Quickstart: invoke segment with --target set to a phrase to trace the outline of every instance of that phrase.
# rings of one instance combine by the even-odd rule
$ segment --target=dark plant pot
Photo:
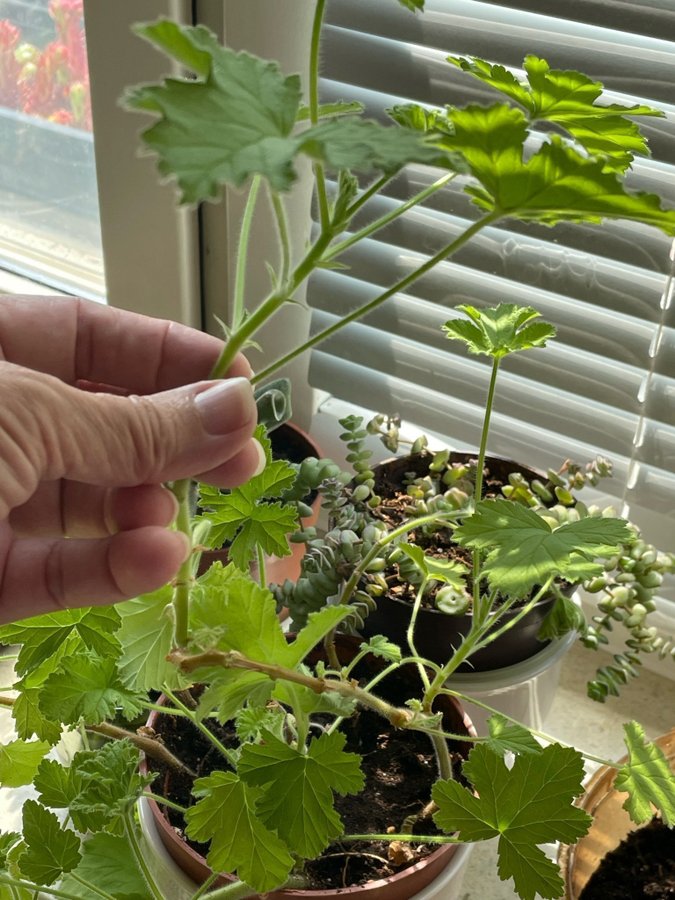
[[[58,230],[58,217],[62,212],[90,222],[98,222],[99,213],[94,160],[93,136],[91,132],[58,124],[0,106],[0,145],[3,149],[0,158],[0,189],[18,196],[18,203],[24,197],[29,205],[38,204],[50,207],[50,215],[55,216],[54,231]]]
[[[285,459],[293,463],[300,463],[309,456],[320,458],[322,454],[315,442],[295,424],[288,422],[275,429],[270,435],[274,457]],[[299,575],[306,546],[300,543],[290,543],[291,555],[283,557],[265,557],[266,580],[268,584],[273,583],[283,584],[286,579],[295,581]],[[228,562],[228,549],[224,548],[220,550],[209,550],[202,553],[198,574],[203,574],[213,562],[219,561],[226,566]],[[321,505],[320,497],[316,495],[311,499],[312,516],[302,519],[303,527],[315,525],[319,516]],[[254,562],[252,569],[253,574],[257,575],[257,567]]]
[[[487,671],[512,665],[529,658],[543,649],[549,642],[539,640],[537,636],[543,621],[553,605],[555,598],[550,596],[545,598],[515,626],[491,644],[471,656],[470,661],[459,666],[458,672]],[[438,664],[444,664],[469,630],[473,621],[470,613],[454,616],[430,608],[420,608],[415,631],[415,646],[421,655]],[[407,601],[388,595],[377,598],[377,608],[366,618],[363,633],[366,637],[383,634],[402,647],[407,648],[406,634],[413,608]],[[404,474],[412,471],[419,477],[426,477],[433,455],[427,452],[411,456],[399,457],[384,462],[375,468],[375,491],[379,496],[390,497],[402,487]],[[517,472],[529,478],[546,479],[542,473],[500,457],[490,456],[485,459],[491,475],[500,482],[508,483],[508,475]],[[467,462],[477,457],[476,453],[454,452],[450,454],[450,462]],[[507,612],[500,621],[498,628],[519,614],[516,609]]]
[[[455,855],[466,849],[461,845],[446,844],[433,851],[427,857],[393,876],[361,885],[330,890],[282,890],[264,894],[264,900],[327,900],[332,897],[346,896],[368,900],[408,900],[427,887],[451,864]],[[170,856],[182,871],[198,884],[202,884],[212,873],[204,857],[192,849],[171,824],[160,806],[151,799],[147,799],[148,804],[160,839]],[[456,699],[441,695],[434,707],[443,714],[443,726],[449,733],[475,735],[473,726]],[[346,664],[358,651],[360,640],[349,635],[336,635],[336,647],[341,663]],[[368,671],[373,674],[382,670],[385,664],[382,660],[372,658],[364,661]],[[153,710],[148,720],[148,726],[159,731],[158,719],[161,714]],[[470,744],[459,742],[455,748],[465,759],[470,749]],[[223,873],[214,886],[223,886],[232,882],[233,876]],[[412,681],[419,678],[415,666],[408,666],[405,673]],[[318,647],[308,658],[309,662],[316,662],[324,656]],[[141,765],[144,772],[148,771],[145,760]],[[359,667],[356,674],[362,674],[363,670]]]
[[[587,834],[574,845],[561,847],[559,859],[565,883],[567,900],[579,900],[584,889],[607,855],[618,848],[622,841],[638,829],[623,806],[627,795],[613,788],[617,769],[603,765],[587,783],[585,792],[576,804],[593,816],[593,821]],[[661,749],[675,772],[675,729],[660,737],[655,742]],[[671,860],[675,858],[675,830],[671,830]],[[658,860],[654,873],[655,881],[660,878]],[[618,894],[618,890],[616,895],[612,892],[606,894],[608,900]],[[628,758],[623,758],[619,764],[625,763]]]

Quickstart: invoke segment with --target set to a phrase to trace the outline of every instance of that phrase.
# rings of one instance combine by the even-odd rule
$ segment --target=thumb
[[[201,383],[153,395],[125,397],[80,391],[50,376],[0,362],[0,393],[9,400],[0,409],[0,467],[4,470],[0,483],[0,516],[30,497],[40,481],[63,478],[104,486],[128,486],[174,480],[208,473],[209,479],[222,486],[240,483],[252,475],[260,464],[259,448],[251,439],[257,418],[252,386],[244,377]]]

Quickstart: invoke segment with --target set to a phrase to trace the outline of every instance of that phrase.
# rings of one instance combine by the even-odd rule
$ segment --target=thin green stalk
[[[145,709],[162,713],[164,715],[185,716],[185,713],[181,710],[148,701],[142,701],[141,706]]]
[[[389,224],[407,211],[425,200],[454,178],[458,174],[453,172],[445,175],[429,186],[390,212],[380,217],[339,243],[332,245],[329,251],[324,257],[324,261],[331,261],[340,255],[351,246]],[[390,179],[385,177],[374,184],[378,189]],[[352,211],[358,205],[354,203],[348,214],[353,215]],[[360,197],[359,204],[364,197]]]
[[[217,880],[219,876],[219,872],[212,872],[210,876],[205,880],[195,894],[193,894],[190,900],[198,900],[205,895]]]
[[[78,875],[76,871],[69,872],[69,874],[72,879],[84,887],[93,895],[103,898],[106,900],[117,900],[114,896],[106,892],[89,881]]]
[[[34,891],[38,894],[45,891],[45,887],[23,879],[15,879],[8,875],[0,872],[0,885],[6,885],[11,888],[14,887],[24,890]],[[48,889],[50,897],[66,900],[81,900],[81,894],[76,895],[51,886]]]
[[[346,210],[344,216],[344,221],[350,221],[357,212],[375,195],[380,192],[385,185],[394,178],[397,173],[382,175],[369,185]]]
[[[174,627],[173,640],[174,646],[181,647],[186,646],[188,639],[189,605],[190,589],[193,580],[191,562],[191,551],[187,558],[182,564],[176,577],[172,601],[174,618]],[[176,528],[186,536],[192,548],[191,536],[189,499],[191,484],[190,479],[173,482],[172,490],[179,504],[179,508],[176,520]]]
[[[419,656],[414,641],[414,636],[416,624],[424,593],[429,579],[423,579],[416,595],[409,623],[407,629],[406,637],[411,653],[415,656]],[[430,681],[424,666],[418,662],[417,666],[419,674],[425,689],[428,690],[430,686]]]
[[[528,730],[533,736],[538,737],[550,744],[557,743],[561,743],[559,739],[545,732],[536,729],[530,726],[526,726],[521,722],[513,717],[483,702],[478,700],[473,696],[448,688],[443,688],[440,693],[474,705],[486,711],[503,717],[510,722]],[[585,759],[613,768],[617,768],[618,764],[614,761],[609,761],[601,757],[579,750],[579,751]],[[572,749],[579,749],[575,747]]]
[[[313,19],[310,48],[309,77],[309,105],[310,121],[312,125],[317,125],[319,120],[319,58],[320,40],[326,0],[317,0]],[[330,221],[330,216],[324,168],[321,163],[315,162],[314,167],[317,200],[321,225],[324,230],[328,229]]]
[[[546,594],[550,588],[555,576],[552,575],[539,590],[519,611],[512,619],[504,623],[501,628],[484,635],[474,646],[474,651],[481,649],[500,637],[522,620]],[[486,631],[490,629],[502,616],[504,609],[504,605],[496,611],[492,621],[488,620]],[[509,602],[509,606],[513,605]]]
[[[169,697],[176,707],[182,710],[192,723],[213,745],[225,758],[232,768],[236,770],[236,759],[234,754],[220,742],[220,740],[210,731],[193,711],[188,709],[170,690],[164,688],[165,695]]]
[[[135,823],[133,817],[133,811],[131,809],[126,810],[122,818],[125,836],[129,845],[136,864],[139,869],[153,899],[154,900],[164,900],[163,895],[153,877],[148,866],[143,852],[140,846],[137,836]]]
[[[256,892],[242,881],[235,881],[208,894],[208,900],[244,900],[247,898],[257,896]],[[307,886],[306,881],[302,876],[290,876],[283,885],[279,885],[279,889],[287,888],[290,889],[301,889]]]
[[[263,589],[267,588],[265,555],[263,549],[260,544],[256,544],[256,551],[258,571],[258,582]]]
[[[476,504],[482,499],[483,473],[491,416],[493,407],[495,390],[500,361],[500,357],[494,357],[486,404],[477,464],[475,490],[474,496]],[[481,553],[480,549],[474,549],[472,554],[473,572],[473,608],[478,612],[481,608]],[[483,618],[480,611],[478,618]]]
[[[154,800],[157,804],[163,805],[183,814],[187,812],[186,808],[162,796],[146,790],[144,793],[144,797]]]
[[[256,175],[252,180],[246,204],[242,218],[237,255],[231,325],[232,331],[236,330],[244,319],[245,309],[245,294],[246,268],[252,223],[259,192],[262,182],[262,175]]]
[[[491,212],[473,224],[457,238],[448,244],[423,264],[374,299],[313,336],[294,350],[273,362],[256,375],[256,381],[263,381],[271,376],[276,370],[285,365],[299,355],[330,337],[342,328],[370,313],[393,295],[406,289],[418,279],[454,253],[485,227],[494,223],[503,215],[498,212]]]
[[[407,843],[411,843],[456,844],[465,843],[456,836],[436,835],[419,835],[400,833],[398,834],[358,834],[344,835],[340,837],[340,842],[371,841],[402,841]]]
[[[277,191],[270,191],[272,205],[277,224],[277,228],[280,244],[281,263],[280,268],[280,276],[279,281],[283,284],[288,280],[291,267],[291,250],[287,217],[285,207],[283,201]]]
[[[86,732],[86,725],[84,720],[80,719],[78,725],[78,729],[85,750],[90,750],[90,745],[87,733]]]

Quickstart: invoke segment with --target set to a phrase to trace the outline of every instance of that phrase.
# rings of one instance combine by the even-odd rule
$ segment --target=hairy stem
[[[309,105],[310,121],[313,126],[318,124],[319,118],[319,57],[320,39],[324,14],[325,12],[326,0],[317,0],[315,7],[310,45],[309,82]],[[314,162],[314,168],[317,202],[322,229],[326,230],[329,225],[330,217],[324,168],[320,162]]]
[[[178,708],[182,710],[192,723],[223,756],[234,770],[236,767],[236,759],[233,753],[224,746],[221,742],[204,724],[199,717],[194,711],[187,708],[172,692],[165,688],[165,693],[175,704]]]
[[[98,725],[90,725],[86,727],[88,731],[108,738],[120,740],[127,739],[148,756],[174,770],[186,773],[193,778],[197,777],[193,771],[176,757],[158,740],[136,733],[105,722]]]
[[[256,175],[252,180],[245,209],[242,218],[237,255],[231,326],[235,331],[243,321],[245,313],[245,297],[246,267],[253,217],[262,180],[262,176]]]
[[[193,579],[191,562],[192,552],[182,564],[176,577],[172,601],[174,618],[174,624],[173,641],[175,646],[186,646],[188,638],[189,604],[190,590]],[[172,490],[179,504],[179,508],[176,520],[176,528],[184,534],[190,543],[190,551],[192,546],[190,521],[191,517],[190,500],[191,480],[182,480],[175,482],[172,486]]]
[[[122,818],[125,836],[130,848],[136,864],[148,888],[153,900],[163,900],[163,895],[158,886],[149,868],[144,854],[139,843],[136,831],[136,827],[133,816],[133,810],[127,810]]]

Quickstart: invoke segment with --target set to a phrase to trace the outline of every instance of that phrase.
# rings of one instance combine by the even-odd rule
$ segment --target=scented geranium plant
[[[193,896],[241,897],[308,882],[308,863],[336,842],[356,848],[376,839],[403,847],[499,838],[499,877],[512,879],[522,898],[560,896],[563,881],[538,845],[553,840],[575,841],[587,828],[588,817],[571,804],[581,789],[584,756],[555,742],[542,747],[524,727],[495,715],[488,737],[447,731],[436,709],[455,661],[434,663],[414,653],[414,622],[408,647],[395,647],[380,636],[363,643],[348,662],[337,656],[334,632],[357,612],[350,600],[313,612],[291,641],[284,635],[261,566],[257,580],[248,571],[250,561],[287,552],[285,536],[296,528],[298,495],[293,468],[268,456],[264,472],[222,498],[204,489],[200,517],[192,518],[192,485],[185,481],[171,485],[181,505],[176,524],[192,541],[193,552],[172,584],[113,608],[87,608],[40,617],[1,628],[0,641],[18,646],[12,690],[0,693],[0,703],[12,712],[17,737],[0,748],[0,784],[10,787],[33,784],[36,796],[24,803],[21,828],[0,833],[0,896],[155,898],[164,896],[139,845],[136,803],[147,792],[178,816],[188,838],[206,845],[211,868],[233,872],[235,882],[220,888],[212,876]],[[634,154],[647,149],[630,115],[659,115],[649,108],[601,105],[601,87],[578,73],[553,71],[543,60],[527,57],[525,81],[478,60],[451,61],[496,86],[505,103],[430,111],[414,107],[396,109],[390,125],[369,121],[354,102],[322,106],[318,99],[318,50],[324,3],[315,4],[308,98],[303,100],[297,75],[283,75],[275,63],[222,47],[207,29],[161,21],[138,27],[139,34],[192,74],[130,90],[126,104],[157,119],[142,135],[145,146],[158,155],[160,173],[177,181],[184,204],[215,199],[224,184],[249,192],[239,245],[236,301],[225,348],[211,375],[218,378],[265,323],[290,302],[315,268],[340,264],[343,252],[459,176],[479,209],[479,218],[410,274],[337,323],[265,366],[253,380],[264,388],[278,367],[405,288],[489,225],[511,218],[547,223],[629,218],[675,233],[675,211],[664,209],[655,195],[630,193],[622,177]],[[367,711],[402,735],[426,734],[439,774],[411,816],[378,835],[347,831],[336,807],[339,797],[363,791],[362,759],[346,745],[345,731]],[[617,776],[634,819],[645,819],[656,805],[670,824],[675,821],[675,786],[666,761],[634,722],[625,727],[630,759]],[[538,516],[537,527],[567,570],[572,562],[588,571],[629,539],[626,522],[600,517],[557,528]],[[244,270],[259,261],[250,241],[250,223],[262,185],[268,191],[279,237],[278,261],[272,263],[269,295],[246,311]],[[291,247],[285,206],[300,157],[309,157],[314,168],[319,227],[308,246]],[[386,216],[361,226],[354,220],[409,161],[437,168],[437,181]],[[141,754],[192,785],[184,802],[164,796],[138,765]],[[182,724],[206,746],[207,769],[162,740],[166,722]],[[512,585],[544,583],[558,571],[520,558],[509,568]],[[196,577],[198,562],[205,545],[230,540],[232,561]],[[65,729],[79,731],[83,747],[67,765],[47,756]],[[482,532],[466,530],[463,538],[479,550],[488,584],[504,564],[481,545]],[[395,701],[385,698],[385,687],[406,664],[418,680]],[[479,597],[482,610],[470,646],[458,650],[466,659],[487,636],[490,605]],[[447,739],[473,746],[458,781]],[[129,724],[158,707],[164,717],[151,729]],[[384,663],[377,675],[361,676],[358,666],[372,657]],[[534,127],[542,120],[554,123],[557,132],[543,138]],[[264,392],[275,415],[280,397],[276,387]],[[428,514],[452,524],[454,510]],[[412,16],[422,0],[405,0]],[[528,136],[537,148],[525,153]]]

